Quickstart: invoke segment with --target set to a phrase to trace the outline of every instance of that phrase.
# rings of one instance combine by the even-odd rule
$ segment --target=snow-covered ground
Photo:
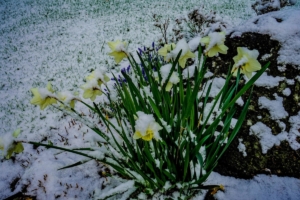
[[[247,19],[256,15],[251,9],[251,1],[235,0],[214,1],[204,0],[200,2],[196,0],[187,1],[169,0],[165,1],[99,0],[75,1],[53,0],[49,1],[37,0],[1,0],[0,6],[0,136],[11,133],[19,127],[22,131],[20,137],[25,140],[40,141],[51,141],[58,145],[71,145],[76,147],[88,145],[96,137],[80,123],[54,109],[46,109],[42,111],[29,103],[32,96],[30,89],[34,87],[45,87],[49,80],[57,91],[63,90],[80,91],[79,86],[84,83],[84,78],[91,70],[101,66],[117,71],[128,63],[121,63],[121,67],[115,65],[113,59],[108,56],[109,49],[106,43],[117,38],[122,38],[129,41],[129,51],[134,52],[138,47],[149,46],[161,37],[160,31],[154,25],[153,14],[160,16],[163,21],[169,18],[171,23],[168,30],[168,37],[172,36],[172,28],[175,24],[173,20],[180,15],[185,16],[193,9],[202,6],[204,11],[214,10],[226,19],[230,21],[231,25],[238,25]],[[27,186],[28,194],[36,195],[40,199],[92,199],[94,190],[98,191],[106,185],[103,192],[119,184],[113,180],[100,177],[103,166],[91,160],[84,164],[73,168],[57,171],[57,169],[84,159],[79,156],[47,149],[33,149],[32,145],[24,144],[25,150],[13,160],[0,160],[0,200],[8,197]],[[297,199],[300,195],[300,180],[293,178],[281,178],[274,176],[259,175],[252,180],[241,180],[222,176],[214,172],[208,180],[208,184],[224,184],[225,192],[219,192],[215,195],[219,199]],[[11,192],[12,182],[19,180],[14,191]],[[77,109],[85,111],[82,107],[78,106]],[[200,194],[196,199],[203,199]]]

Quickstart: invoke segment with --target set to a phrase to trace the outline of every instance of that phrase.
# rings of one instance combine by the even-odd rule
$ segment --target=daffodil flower
[[[225,54],[227,54],[228,47],[224,45],[225,37],[225,33],[223,32],[215,32],[211,33],[207,36],[202,38],[200,41],[202,44],[206,46],[205,53],[208,57],[212,57],[216,55],[218,55],[218,53]]]
[[[171,52],[171,51],[175,49],[176,45],[173,43],[169,44],[165,44],[164,47],[163,47],[158,50],[158,54],[164,57],[164,60],[168,62],[170,60],[167,60],[167,54]]]
[[[170,77],[167,84],[165,89],[168,93],[171,89],[173,85],[173,84],[177,84],[180,81],[178,73],[174,71]],[[162,77],[162,84],[164,84],[164,83],[168,77],[170,73],[172,66],[172,64],[168,64],[163,66],[160,68],[160,73]]]
[[[96,96],[101,95],[102,95],[102,91],[100,87],[98,85],[98,81],[94,79],[95,80],[92,80],[81,86],[81,87],[84,91],[83,96],[83,98],[87,99],[89,98],[93,101],[95,100]]]
[[[234,66],[233,64],[232,72],[234,76],[236,76],[239,68],[240,68],[240,73],[242,73],[246,75],[249,79],[252,77],[252,72],[256,71],[261,69],[261,65],[257,60],[259,53],[257,50],[249,50],[248,48],[244,47],[238,47],[237,49],[238,55],[236,55],[233,59],[235,62]]]
[[[89,81],[95,79],[98,81],[98,85],[100,86],[104,83],[106,84],[109,80],[110,82],[110,78],[106,75],[105,70],[104,68],[102,68],[94,70],[91,74],[86,77],[86,80]]]
[[[70,105],[70,107],[74,109],[75,105],[75,102],[77,99],[71,92],[67,91],[63,92],[58,93],[58,99],[63,102],[65,102],[65,103]]]
[[[161,130],[162,130],[162,128],[155,120],[152,114],[146,114],[140,111],[138,111],[137,114],[137,119],[135,122],[135,132],[133,136],[134,139],[140,139],[140,138],[146,141],[151,141],[152,139],[153,138],[157,140],[161,140],[161,139],[158,132]]]
[[[41,110],[43,110],[49,105],[57,103],[56,96],[53,94],[54,92],[50,83],[48,83],[47,86],[47,88],[32,88],[31,91],[32,92],[34,96],[31,100],[30,103],[35,105],[39,105]]]
[[[178,61],[180,66],[184,69],[187,59],[196,57],[194,56],[196,55],[191,52],[189,47],[185,39],[181,39],[176,45],[175,49],[171,51],[171,52],[167,54],[166,59],[168,60],[172,58],[175,59],[181,50],[181,54]]]
[[[123,42],[119,40],[114,41],[108,42],[108,44],[110,48],[113,51],[109,53],[109,55],[114,57],[115,61],[117,64],[121,62],[122,59],[127,57],[127,42]]]
[[[14,131],[13,134],[6,135],[5,134],[3,138],[0,138],[0,150],[4,151],[4,154],[7,160],[8,159],[12,156],[13,153],[21,153],[24,149],[24,148],[21,142],[16,142],[14,138],[17,138],[21,131],[22,130],[18,129]]]

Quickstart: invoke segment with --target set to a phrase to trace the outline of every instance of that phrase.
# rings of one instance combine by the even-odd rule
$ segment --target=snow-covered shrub
[[[218,32],[223,31],[225,31],[230,25],[221,17],[215,12],[204,12],[202,7],[198,9],[196,9],[189,13],[187,17],[179,17],[179,18],[175,20],[176,24],[176,26],[172,29],[174,33],[176,40],[182,39],[183,38],[187,38],[189,39],[199,35],[207,35],[210,33],[218,31]]]
[[[100,194],[100,199],[120,193],[128,196],[159,197],[156,195],[167,195],[177,191],[182,198],[189,198],[201,189],[222,189],[222,186],[205,186],[204,182],[217,164],[220,158],[238,132],[245,118],[250,99],[245,102],[238,120],[232,123],[232,118],[236,111],[236,100],[249,89],[267,67],[267,64],[249,80],[242,88],[238,88],[241,73],[245,74],[250,78],[253,71],[260,69],[260,65],[256,60],[258,52],[242,48],[234,59],[236,63],[231,71],[229,70],[224,84],[212,99],[211,97],[213,81],[206,81],[207,66],[205,62],[206,56],[215,56],[219,53],[227,53],[227,48],[224,44],[224,33],[215,33],[204,38],[200,41],[207,46],[203,55],[200,45],[197,52],[192,53],[184,38],[176,44],[167,44],[158,51],[153,44],[149,51],[138,49],[139,62],[127,50],[127,42],[117,41],[107,43],[112,51],[109,55],[113,56],[117,63],[126,58],[130,61],[130,66],[122,70],[120,75],[112,74],[114,78],[110,80],[104,68],[95,69],[90,75],[86,77],[87,83],[82,86],[83,91],[83,98],[92,100],[91,104],[87,103],[77,96],[70,93],[61,93],[57,95],[49,83],[45,89],[35,88],[31,89],[34,96],[30,103],[41,106],[41,110],[51,105],[62,104],[58,108],[68,113],[73,113],[102,138],[96,141],[98,147],[69,149],[62,147],[55,146],[50,142],[46,144],[30,141],[28,143],[49,148],[53,148],[78,154],[97,161],[112,168],[116,173],[105,175],[123,178],[123,183],[108,193]],[[97,117],[90,121],[85,115],[75,110],[75,102],[83,104]],[[194,64],[186,70],[187,59],[195,59]],[[83,163],[76,163],[65,168],[75,166]],[[103,97],[101,101],[95,101],[99,96]],[[231,79],[235,80],[233,85]]]

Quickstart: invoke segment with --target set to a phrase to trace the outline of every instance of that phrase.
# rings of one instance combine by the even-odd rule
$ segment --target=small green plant
[[[99,197],[101,200],[117,193],[129,192],[133,195],[142,194],[151,197],[160,194],[168,196],[175,191],[179,192],[180,198],[186,199],[192,196],[201,189],[222,188],[222,186],[214,185],[208,186],[204,185],[205,181],[217,164],[219,160],[237,134],[245,118],[250,98],[244,104],[240,115],[232,128],[232,119],[236,111],[236,100],[242,96],[255,82],[268,66],[267,64],[251,78],[243,87],[239,89],[240,73],[244,73],[249,77],[252,72],[261,68],[259,63],[254,61],[258,56],[245,48],[239,50],[239,54],[236,58],[234,68],[228,72],[224,86],[212,100],[210,96],[213,82],[208,83],[205,77],[207,71],[206,58],[202,51],[200,45],[196,55],[191,52],[184,38],[176,44],[167,44],[162,48],[158,50],[153,43],[152,48],[137,51],[139,61],[135,60],[133,56],[127,52],[127,42],[117,41],[108,43],[112,51],[109,55],[114,56],[116,63],[127,57],[131,65],[121,72],[122,76],[117,76],[113,74],[115,83],[113,87],[109,87],[107,83],[109,79],[103,68],[93,71],[87,78],[87,83],[82,86],[84,98],[94,101],[96,97],[104,94],[108,103],[94,103],[89,105],[77,97],[70,94],[55,94],[50,84],[44,89],[35,88],[31,90],[34,96],[30,103],[40,106],[43,110],[46,106],[58,103],[64,104],[63,111],[76,113],[95,133],[101,136],[103,142],[98,142],[98,148],[71,149],[30,141],[31,144],[53,148],[78,154],[110,166],[118,173],[114,175],[129,180],[123,184],[128,186],[114,193],[110,193]],[[227,48],[224,44],[224,33],[217,33],[215,38],[205,38],[201,41],[206,45],[205,55],[214,56],[219,52],[227,54]],[[82,103],[88,107],[90,111],[96,114],[104,125],[105,129],[86,121],[85,117],[74,110],[75,101]],[[196,57],[193,72],[184,76],[183,71],[187,64],[187,60]],[[75,166],[83,163],[76,163],[65,168]],[[236,76],[234,84],[230,81]]]

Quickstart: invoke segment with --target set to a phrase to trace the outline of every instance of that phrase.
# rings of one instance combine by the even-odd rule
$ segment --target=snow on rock
[[[234,28],[234,32],[230,37],[240,36],[244,33],[249,32],[253,32],[257,33],[270,35],[272,39],[279,41],[281,45],[281,47],[279,51],[279,55],[277,61],[282,64],[288,64],[297,65],[299,70],[300,56],[300,28],[299,23],[300,9],[294,8],[290,8],[274,12],[272,12],[252,18],[243,24]]]
[[[287,133],[285,132],[283,132],[277,135],[273,135],[272,132],[271,128],[270,128],[261,122],[257,122],[256,124],[250,127],[250,131],[249,134],[251,135],[255,135],[259,138],[262,150],[263,155],[264,154],[268,153],[266,152],[275,145],[280,145],[280,142],[287,139]]]
[[[271,117],[271,119],[275,120],[284,118],[288,116],[288,114],[285,110],[283,106],[283,98],[279,96],[275,93],[274,96],[275,96],[275,100],[270,100],[267,98],[263,96],[264,97],[259,97],[258,103],[260,107],[258,108],[265,108],[270,111],[269,112]]]

